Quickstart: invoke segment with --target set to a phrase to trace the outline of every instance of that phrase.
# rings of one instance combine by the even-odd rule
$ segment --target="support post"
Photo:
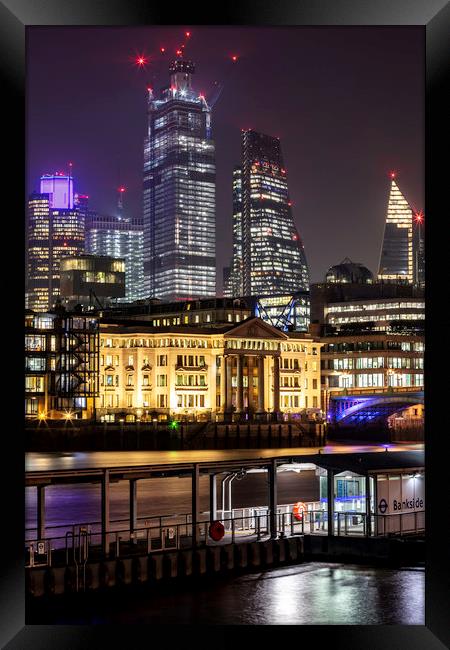
[[[328,536],[334,536],[334,473],[332,469],[327,469],[327,502]]]
[[[199,464],[195,462],[192,472],[192,487],[191,491],[192,503],[192,507],[191,511],[192,515],[192,547],[195,548],[197,547],[199,541],[198,536],[198,527],[199,503]]]
[[[210,477],[210,509],[209,507],[210,513],[210,521],[215,521],[217,518],[217,482],[215,474],[211,474]]]
[[[269,468],[269,521],[270,535],[273,540],[277,537],[277,468],[276,459],[272,459]]]
[[[110,493],[109,470],[105,468],[103,475],[101,485],[101,516],[102,538],[102,547],[103,551],[107,556],[109,553],[109,538],[108,533],[110,526]]]
[[[134,533],[137,526],[137,479],[129,479],[129,504],[130,526],[130,533]],[[133,541],[136,542],[136,540]]]
[[[45,485],[37,485],[37,530],[39,539],[43,539],[45,536],[45,522],[46,518],[45,507]]]
[[[370,478],[368,474],[365,478],[366,502],[366,536],[369,537],[371,536],[371,516],[370,503],[371,499],[370,488]]]

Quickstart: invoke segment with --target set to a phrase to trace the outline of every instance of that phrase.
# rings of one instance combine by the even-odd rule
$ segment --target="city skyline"
[[[216,143],[217,177],[217,275],[220,294],[222,266],[228,263],[232,248],[232,169],[239,158],[240,128],[252,127],[282,139],[296,226],[302,234],[313,282],[320,280],[331,265],[348,256],[376,271],[387,205],[389,170],[396,168],[405,195],[416,209],[423,207],[423,136],[420,129],[423,110],[423,36],[420,29],[391,28],[359,29],[269,28],[272,33],[270,56],[258,57],[257,46],[268,29],[216,28],[194,28],[186,56],[196,61],[200,88],[204,87],[208,99],[215,95],[215,80],[224,87],[214,109],[213,136]],[[65,154],[72,163],[77,191],[90,194],[92,208],[104,212],[113,211],[118,183],[126,185],[125,212],[137,216],[142,212],[142,185],[138,186],[142,165],[142,138],[145,125],[145,89],[154,68],[149,64],[144,71],[130,59],[140,51],[152,62],[151,50],[165,42],[172,58],[173,45],[183,37],[183,28],[56,30],[45,29],[46,43],[37,54],[35,49],[45,30],[37,28],[30,35],[28,191],[33,191],[37,177],[63,165]],[[73,82],[52,103],[52,86],[40,76],[61,38],[67,39],[66,51],[72,51],[84,32],[86,48],[75,57],[65,57],[66,71]],[[122,129],[106,124],[101,135],[93,131],[101,107],[128,116],[134,123]],[[331,95],[336,100],[323,128],[322,142],[317,147],[318,119]],[[291,72],[289,52],[302,62],[294,67],[298,76],[283,94],[280,90]],[[73,89],[90,102],[66,111],[65,104]],[[156,88],[166,80],[169,58],[156,64]],[[92,82],[100,73],[109,87],[99,106],[95,99],[105,91],[104,84],[95,89]],[[91,137],[75,144],[72,132],[82,122],[89,127],[80,131]],[[264,110],[260,108],[262,76],[266,87]],[[115,100],[110,103],[112,78],[117,78]],[[351,136],[346,153],[346,160],[342,160],[342,142]],[[339,84],[328,84],[333,73],[340,70]],[[38,143],[43,136],[49,142],[44,155]],[[107,134],[109,138],[104,152],[98,144]],[[40,115],[39,134],[31,126]],[[64,126],[67,144],[61,144],[60,133]],[[46,118],[39,114],[46,100]],[[54,116],[54,103],[63,118]],[[369,111],[355,121],[363,107]],[[95,65],[86,68],[90,56]],[[339,225],[346,216],[345,230]],[[283,41],[282,53],[276,46]],[[360,148],[367,154],[362,160]],[[282,58],[285,65],[276,67]],[[112,53],[109,65],[105,60]],[[327,237],[320,236],[327,229]]]

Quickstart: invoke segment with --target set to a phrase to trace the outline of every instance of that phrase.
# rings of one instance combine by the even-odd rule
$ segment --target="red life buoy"
[[[223,524],[219,521],[215,521],[210,524],[209,529],[209,534],[211,538],[215,541],[220,541],[223,537],[225,533],[225,530]]]
[[[293,515],[296,520],[301,521],[303,517],[303,512],[307,512],[307,507],[305,503],[303,502],[298,502],[294,504],[293,509]]]

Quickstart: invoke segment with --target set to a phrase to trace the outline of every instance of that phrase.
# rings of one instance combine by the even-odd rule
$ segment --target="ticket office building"
[[[103,421],[141,421],[174,419],[191,421],[212,419],[216,421],[249,420],[267,421],[299,418],[301,413],[320,412],[320,340],[309,334],[297,332],[284,333],[256,317],[250,317],[241,323],[217,329],[188,327],[151,327],[146,323],[102,322],[100,328],[100,392],[96,406],[97,418]]]

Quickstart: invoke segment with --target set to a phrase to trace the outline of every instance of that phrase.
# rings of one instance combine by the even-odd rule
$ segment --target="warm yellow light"
[[[41,421],[42,420],[46,418],[46,413],[43,411],[39,413],[38,417]]]
[[[69,420],[71,420],[72,419],[74,414],[70,411],[65,411],[64,414],[64,419]]]

